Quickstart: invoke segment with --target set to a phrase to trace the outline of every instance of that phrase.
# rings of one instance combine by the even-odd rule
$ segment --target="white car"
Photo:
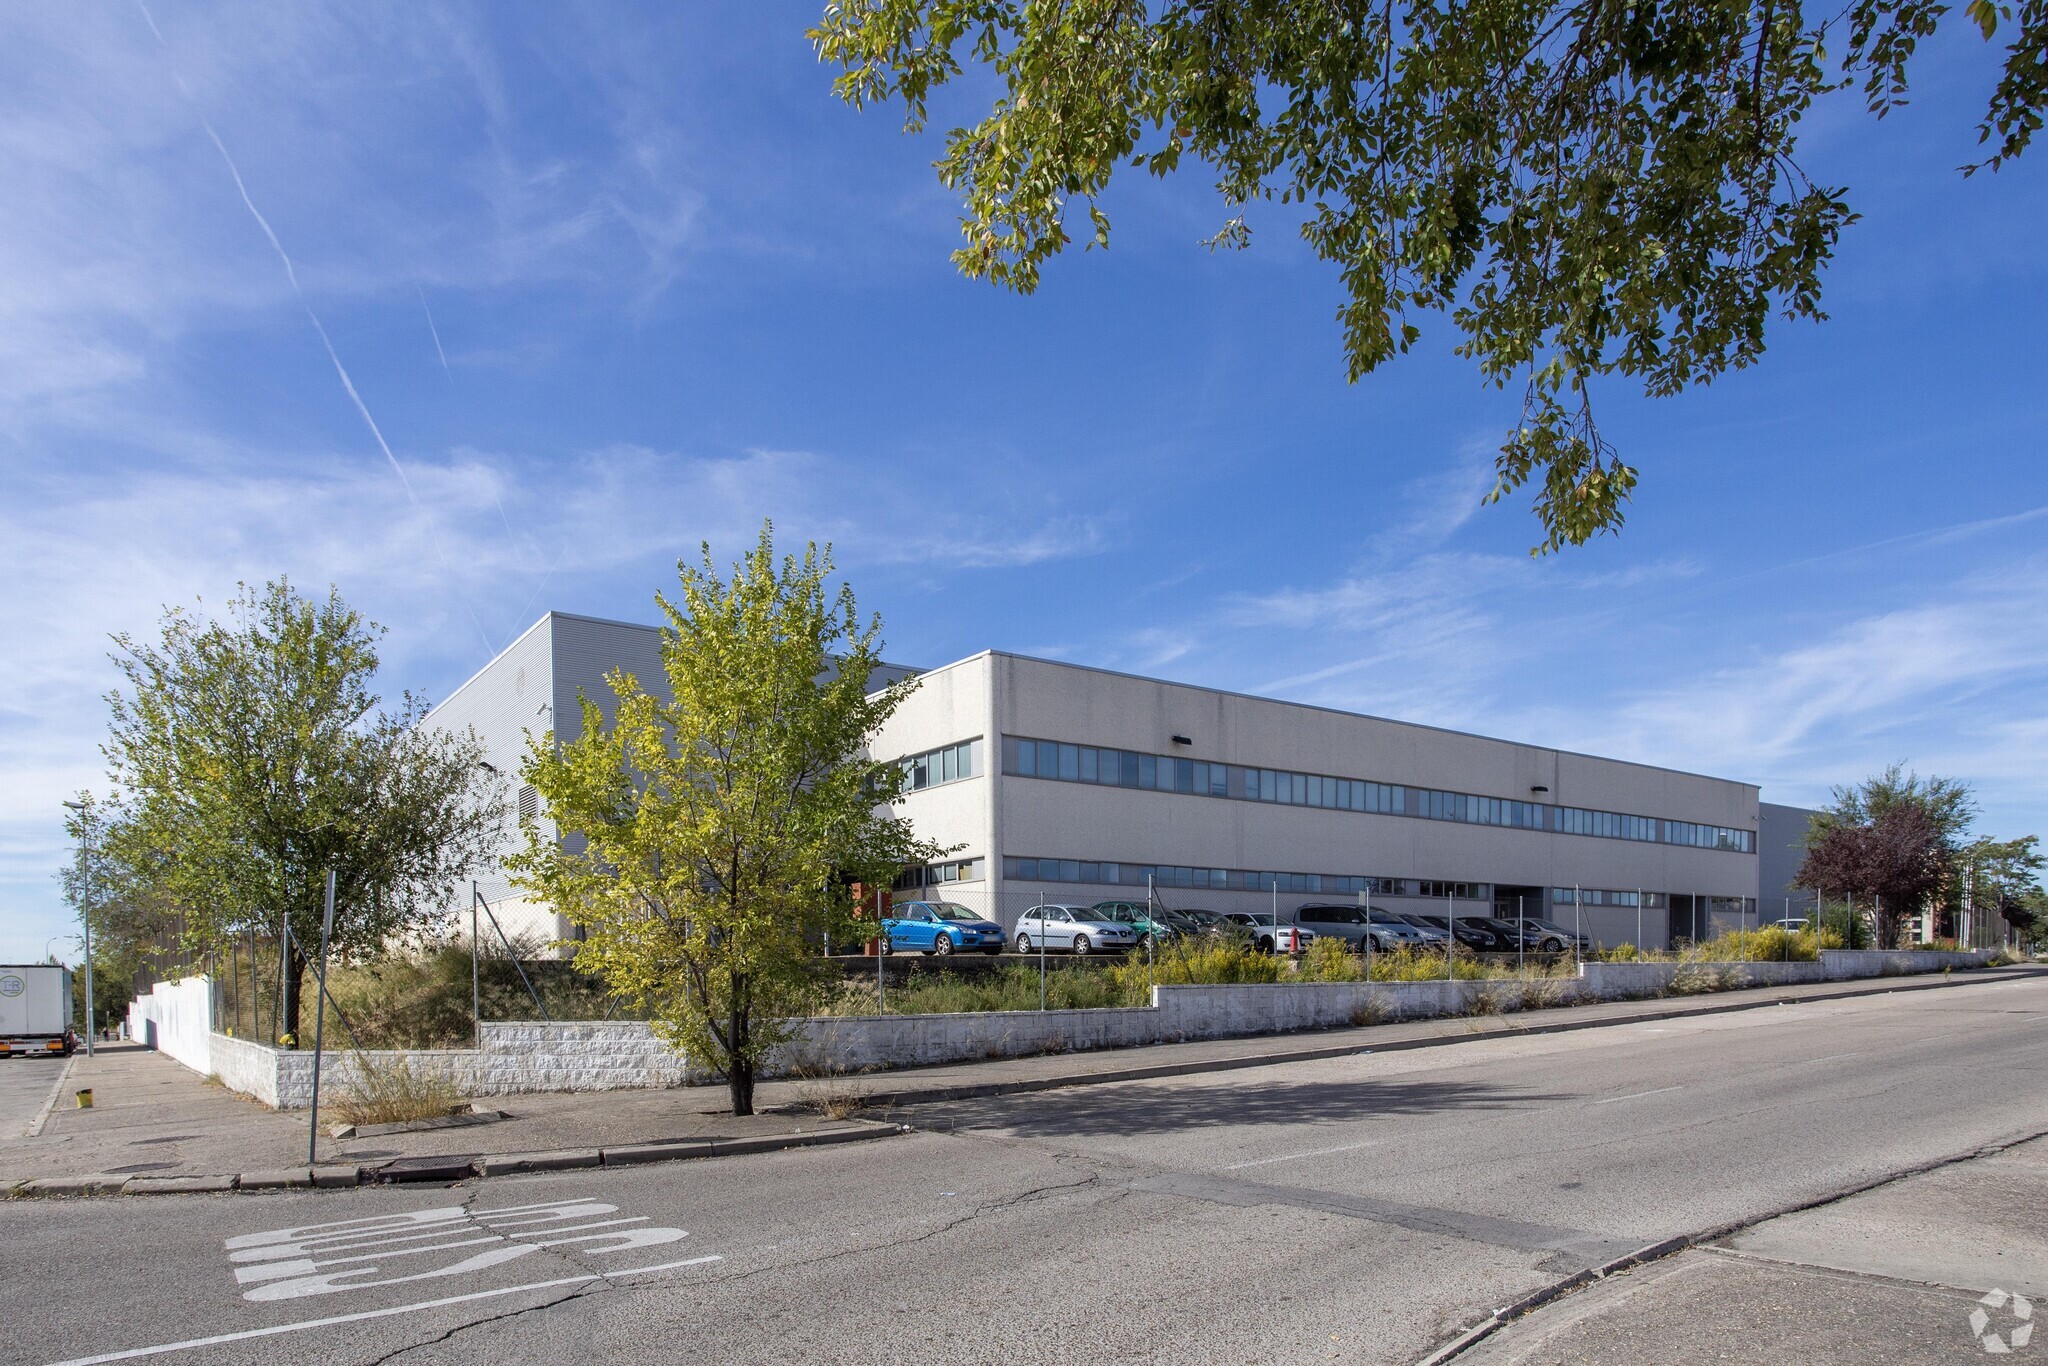
[[[1138,935],[1131,926],[1103,918],[1104,914],[1084,905],[1048,904],[1025,911],[1015,926],[1013,945],[1017,953],[1033,953],[1041,945],[1049,949],[1066,949],[1077,955],[1086,955],[1098,949],[1130,949],[1138,943]]]
[[[1253,945],[1261,952],[1294,954],[1303,953],[1316,937],[1316,933],[1298,925],[1283,922],[1276,924],[1272,913],[1226,912],[1226,920],[1244,928],[1250,935]]]

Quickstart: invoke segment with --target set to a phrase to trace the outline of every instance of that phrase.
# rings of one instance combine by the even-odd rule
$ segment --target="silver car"
[[[1086,955],[1098,949],[1129,949],[1136,945],[1138,937],[1133,927],[1102,918],[1104,914],[1084,905],[1048,904],[1025,911],[1016,924],[1013,942],[1016,953],[1030,953],[1040,948],[1069,950],[1077,955]]]

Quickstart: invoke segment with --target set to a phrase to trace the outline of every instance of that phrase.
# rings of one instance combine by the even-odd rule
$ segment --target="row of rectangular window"
[[[1488,901],[1493,897],[1493,884],[1450,881],[1133,864],[1116,862],[1005,857],[1005,879],[1119,886],[1147,886],[1217,890],[1357,895],[1361,890],[1375,896]],[[1563,887],[1550,889],[1551,905],[1560,908],[1607,906],[1625,908],[1668,909],[1669,894],[1659,891]],[[1736,897],[1698,897],[1702,909],[1732,913],[1755,908],[1754,900]]]
[[[1414,889],[1421,885],[1439,887],[1452,884],[1419,884],[1409,879],[1160,865],[1143,865],[1113,862],[1009,857],[1004,860],[1006,879],[1116,885],[1170,887],[1237,891],[1356,894],[1363,892],[1383,896],[1431,895]],[[1482,900],[1491,894],[1484,884],[1454,884],[1462,890],[1456,894]]]
[[[899,761],[906,775],[904,791],[908,792],[972,777],[983,771],[980,739],[976,738],[938,749],[907,757]]]
[[[1287,771],[1251,768],[1005,735],[1003,744],[1005,774],[1378,814],[1406,815],[1426,819],[1753,852],[1753,832],[1629,815]]]
[[[986,875],[985,859],[974,858],[909,868],[897,878],[893,885],[895,892],[955,882],[982,881]]]
[[[1649,909],[1661,909],[1667,906],[1666,896],[1663,892],[1566,887],[1552,889],[1552,904],[1569,907],[1574,904],[1585,906],[1613,906],[1633,908],[1637,906],[1639,898],[1643,907]]]

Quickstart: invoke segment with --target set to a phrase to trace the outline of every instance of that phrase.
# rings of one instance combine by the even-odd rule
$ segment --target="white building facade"
[[[1757,921],[1759,789],[1750,784],[990,651],[923,674],[916,692],[875,738],[874,753],[913,761],[917,773],[902,806],[922,834],[954,849],[942,862],[907,876],[902,885],[978,909],[1010,927],[1030,904],[1143,897],[1148,883],[1166,906],[1289,912],[1305,901],[1359,900],[1397,911],[1539,917],[1581,927],[1598,942],[1660,946]]]
[[[1165,906],[1291,912],[1304,901],[1359,901],[1398,911],[1540,917],[1581,928],[1597,942],[1659,946],[1758,921],[1759,788],[1736,782],[1372,717],[990,651],[920,674],[917,689],[872,740],[872,754],[906,763],[912,782],[900,805],[922,835],[950,849],[937,863],[907,872],[896,893],[956,900],[1010,927],[1029,905],[1142,898],[1149,883]],[[655,694],[665,693],[657,628],[551,612],[431,713],[429,722],[478,734],[512,808],[504,851],[518,847],[517,812],[546,817],[517,774],[531,744],[579,732],[579,691],[613,714],[608,672],[623,668]],[[498,875],[479,884],[508,932],[548,942],[574,936],[548,906],[528,903]],[[912,671],[888,665],[876,684]]]

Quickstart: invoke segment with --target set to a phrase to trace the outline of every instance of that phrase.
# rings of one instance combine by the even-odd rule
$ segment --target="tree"
[[[1860,785],[1834,789],[1832,806],[1818,813],[1808,826],[1807,855],[1796,878],[1799,884],[1839,895],[1854,895],[1875,908],[1878,943],[1885,948],[1897,947],[1905,917],[1935,903],[1956,880],[1958,852],[1978,809],[1967,785],[1937,777],[1923,780],[1897,763]]]
[[[668,698],[657,696],[623,670],[607,676],[618,707],[611,726],[593,699],[582,698],[580,734],[572,741],[537,738],[522,771],[543,799],[555,836],[529,818],[527,849],[510,863],[524,883],[587,932],[577,962],[602,974],[613,990],[648,1007],[661,1038],[726,1079],[735,1114],[750,1114],[756,1070],[814,994],[810,944],[827,929],[851,938],[851,898],[831,889],[850,880],[886,885],[907,865],[926,861],[943,851],[914,837],[906,820],[887,811],[904,782],[900,767],[866,757],[865,742],[915,686],[906,679],[870,694],[870,675],[879,661],[880,618],[861,623],[849,588],[828,599],[829,548],[776,562],[767,524],[729,582],[718,575],[706,543],[702,568],[679,563],[680,601],[656,595],[666,620],[660,648]]]
[[[1910,58],[1951,12],[1932,0],[1854,0],[1810,18],[1797,0],[1614,4],[1591,0],[1382,0],[834,0],[810,35],[822,60],[844,67],[834,89],[855,108],[900,98],[911,132],[924,127],[933,92],[974,64],[1002,89],[985,118],[949,132],[938,176],[966,199],[955,263],[964,274],[1029,294],[1047,260],[1068,246],[1071,205],[1086,203],[1091,245],[1108,246],[1110,225],[1098,202],[1121,166],[1169,176],[1190,155],[1212,167],[1228,218],[1210,246],[1245,247],[1252,237],[1245,207],[1279,199],[1315,253],[1338,267],[1347,299],[1337,314],[1353,381],[1417,343],[1419,315],[1447,313],[1488,382],[1524,384],[1522,420],[1500,448],[1492,502],[1534,480],[1546,551],[1618,529],[1637,475],[1598,434],[1591,412],[1591,382],[1616,373],[1663,397],[1757,360],[1771,315],[1821,320],[1821,274],[1852,214],[1844,191],[1810,182],[1797,162],[1799,125],[1819,96],[1853,83],[1877,116],[1905,101]],[[2025,151],[2048,103],[2048,6],[1971,0],[1965,12],[1987,40],[2007,32],[2006,59],[1978,133],[1990,153],[1965,171],[1998,167]]]
[[[382,628],[366,621],[331,589],[324,602],[302,598],[281,578],[258,591],[242,584],[224,623],[169,609],[153,644],[118,635],[114,659],[129,687],[109,695],[113,723],[105,752],[116,789],[105,866],[110,876],[161,895],[176,908],[187,946],[218,946],[245,928],[274,933],[283,920],[293,943],[286,962],[284,1020],[295,1033],[307,956],[320,941],[325,874],[336,877],[335,944],[342,953],[375,953],[395,936],[429,926],[458,878],[486,860],[505,813],[479,765],[482,750],[475,738],[423,727],[426,703],[408,692],[396,711],[381,711],[371,690]]]

